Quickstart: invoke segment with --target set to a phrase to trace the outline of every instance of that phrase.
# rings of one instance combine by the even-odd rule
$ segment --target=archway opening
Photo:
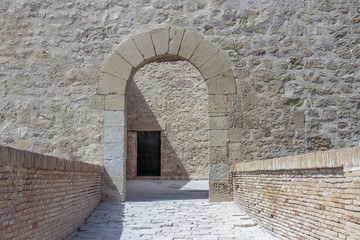
[[[206,83],[197,69],[188,62],[184,61],[156,62],[148,64],[138,70],[132,79],[128,82],[126,99],[127,125],[127,157],[126,164],[127,186],[127,198],[151,194],[158,197],[162,195],[177,197],[184,195],[191,197],[187,190],[197,191],[196,197],[207,197],[207,183],[209,171],[208,142],[208,96]],[[203,181],[195,184],[188,182],[191,180]],[[139,185],[147,185],[152,187],[140,188]]]
[[[191,30],[172,28],[159,28],[133,35],[123,40],[107,60],[103,68],[98,92],[100,104],[103,99],[104,107],[104,161],[105,175],[103,183],[103,201],[124,201],[126,197],[126,144],[127,130],[126,103],[127,87],[136,72],[142,67],[151,62],[158,62],[184,60],[190,62],[201,74],[206,83],[208,92],[209,136],[208,140],[210,165],[209,174],[209,189],[211,201],[228,201],[232,199],[228,156],[228,143],[229,115],[232,110],[232,95],[236,93],[236,87],[233,74],[227,59],[214,44],[206,40],[202,36]]]

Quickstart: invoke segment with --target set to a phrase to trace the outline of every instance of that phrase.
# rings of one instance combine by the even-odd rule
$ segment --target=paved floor
[[[68,238],[72,240],[98,240],[102,239],[107,240],[145,240],[149,239],[154,240],[202,239],[213,240],[224,240],[228,239],[247,240],[274,240],[276,239],[265,232],[253,221],[233,203],[209,203],[208,199],[207,182],[168,181],[129,181],[127,186],[128,192],[128,200],[124,203],[101,203],[81,227]]]

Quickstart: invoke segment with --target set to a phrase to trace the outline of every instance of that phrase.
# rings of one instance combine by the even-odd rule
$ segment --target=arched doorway
[[[236,93],[236,87],[233,74],[227,60],[217,47],[192,30],[172,28],[160,28],[132,35],[124,40],[120,44],[107,60],[103,68],[97,93],[104,98],[104,163],[105,173],[103,187],[103,200],[124,201],[126,197],[126,136],[127,132],[126,113],[126,103],[127,85],[138,69],[147,64],[153,62],[176,61],[180,60],[189,61],[194,67],[198,69],[206,83],[208,90],[209,134],[209,150],[210,170],[209,177],[210,201],[224,201],[231,200],[231,191],[229,171],[229,164],[217,159],[227,157],[227,153],[229,121],[229,114],[232,110],[232,95]]]

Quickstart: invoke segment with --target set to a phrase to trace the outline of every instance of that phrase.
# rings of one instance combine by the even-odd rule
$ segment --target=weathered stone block
[[[254,109],[255,106],[257,102],[257,99],[255,95],[251,93],[250,93],[246,95],[245,96],[243,99],[242,103],[242,107],[243,111],[246,111],[247,112],[253,109]]]
[[[230,71],[221,74],[217,76],[211,78],[206,81],[206,82],[208,89],[208,93],[217,95],[224,94],[235,94],[236,92],[236,86],[233,73],[234,72]]]
[[[240,142],[232,143],[230,141],[229,146],[229,158],[231,162],[237,162],[241,160],[241,144]]]
[[[105,97],[105,110],[110,111],[124,111],[125,109],[125,95],[108,95],[106,96]]]
[[[125,144],[125,132],[124,127],[104,127],[104,143],[120,143]]]
[[[209,129],[214,130],[221,130],[221,129],[225,130],[229,128],[229,118],[225,116],[220,116],[222,117],[209,117]]]
[[[295,125],[296,128],[303,128],[305,124],[305,121],[304,110],[295,110],[291,112],[291,120]]]
[[[218,48],[212,43],[204,39],[202,39],[197,47],[194,51],[189,61],[196,67],[198,68],[201,66],[208,60],[218,52]]]
[[[104,109],[105,105],[105,96],[103,95],[96,95],[92,96],[89,100],[89,104],[90,108],[95,109]]]
[[[231,112],[232,108],[231,99],[230,95],[209,95],[208,102],[209,100],[208,108],[209,106],[209,112],[217,112],[222,113],[227,112]]]
[[[225,163],[227,161],[228,157],[228,152],[227,147],[209,147],[209,160],[211,164],[221,163]]]
[[[106,62],[102,71],[106,73],[108,73],[115,76],[127,81],[130,77],[132,73],[133,68],[126,60],[121,57],[118,53],[114,52],[108,59]]]
[[[241,142],[242,140],[242,129],[234,128],[230,128],[232,129],[229,129],[228,133],[228,137],[230,142]]]
[[[184,34],[180,49],[178,54],[179,56],[184,58],[187,60],[189,60],[196,48],[199,44],[202,39],[201,35],[200,35],[195,32],[191,30],[186,30]]]
[[[125,125],[125,112],[123,111],[105,111],[104,118],[104,125],[105,127],[114,126],[119,126],[124,127]]]
[[[210,181],[209,184],[209,196],[211,202],[232,201],[232,186],[230,182],[228,181]]]
[[[125,151],[123,147],[124,146],[120,146],[113,144],[105,144],[104,147],[106,150],[107,154],[104,157],[104,167],[109,175],[110,176],[115,176],[117,177],[126,175],[125,174]],[[105,151],[105,149],[104,148],[104,153]]]
[[[153,41],[156,54],[157,55],[162,55],[168,52],[169,48],[169,28],[159,28],[157,29],[153,29],[151,32],[152,39]]]
[[[226,146],[227,144],[227,139],[228,141],[227,134],[228,130],[209,130],[209,146]]]
[[[129,38],[124,41],[123,41],[115,51],[118,53],[135,68],[139,65],[145,60],[135,44],[131,38]]]
[[[143,32],[138,34],[137,34],[134,36],[132,38],[138,49],[139,49],[145,60],[155,56],[156,55],[151,37],[150,32]]]
[[[30,141],[26,140],[19,140],[18,144],[18,148],[22,150],[28,150],[30,146]]]
[[[107,73],[102,73],[100,82],[99,83],[99,94],[125,94],[126,86],[126,81],[120,78],[114,76]]]
[[[224,181],[229,180],[229,176],[230,170],[229,164],[210,164],[210,170],[209,177],[209,181]]]
[[[219,52],[212,57],[204,64],[199,68],[199,70],[203,76],[205,80],[218,75],[222,73],[231,71],[230,67],[227,60],[221,52]]]
[[[171,28],[170,31],[169,49],[169,54],[177,55],[179,51],[181,45],[182,39],[185,31],[186,30],[182,29]]]

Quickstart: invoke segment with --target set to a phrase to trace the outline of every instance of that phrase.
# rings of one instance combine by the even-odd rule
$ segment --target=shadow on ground
[[[127,190],[127,201],[151,201],[174,200],[199,199],[208,199],[209,195],[208,186],[208,181],[199,181],[177,180],[127,180],[126,188]]]

